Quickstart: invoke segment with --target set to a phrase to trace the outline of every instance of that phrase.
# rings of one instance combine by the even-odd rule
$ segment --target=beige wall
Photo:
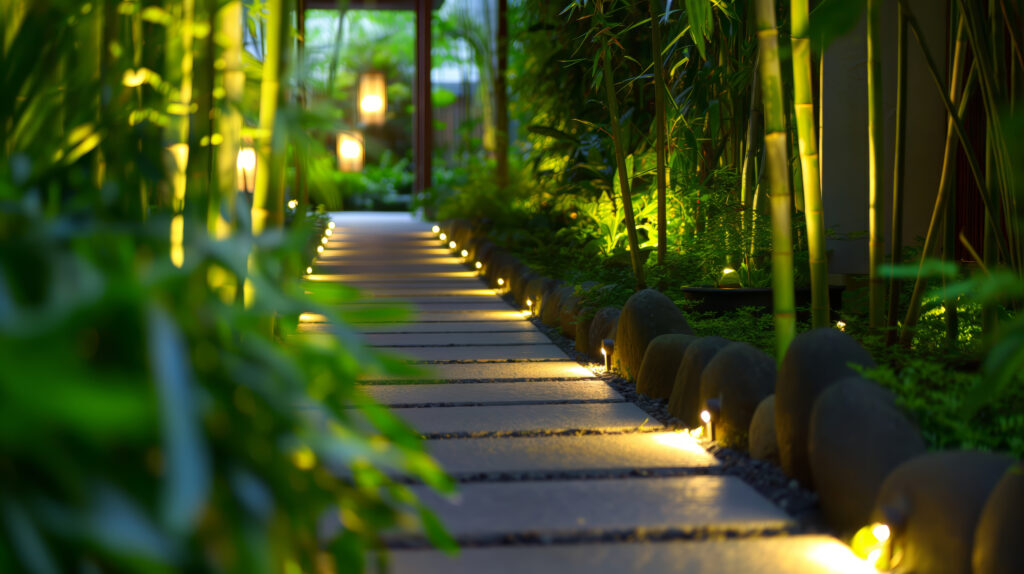
[[[834,41],[824,55],[822,78],[822,105],[821,158],[823,203],[826,225],[841,234],[862,232],[866,237],[854,240],[830,240],[830,272],[836,274],[862,274],[868,272],[868,190],[866,50],[864,21],[851,33]],[[927,228],[939,180],[945,133],[945,112],[923,56],[912,34],[908,32],[908,86],[904,235],[904,245],[918,245]],[[883,189],[886,202],[884,221],[888,254],[892,212],[891,203],[895,141],[897,0],[886,0],[882,16],[883,77],[885,132]],[[946,59],[946,3],[938,0],[911,0],[910,4],[927,38],[928,45],[939,66],[944,66]]]

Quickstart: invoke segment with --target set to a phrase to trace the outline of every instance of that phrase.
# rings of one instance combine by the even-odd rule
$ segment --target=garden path
[[[422,381],[391,381],[381,378],[363,381],[371,395],[394,410],[427,438],[426,447],[459,482],[458,495],[447,500],[422,487],[413,488],[436,512],[463,548],[454,559],[430,548],[426,541],[405,535],[391,536],[393,573],[623,573],[628,572],[753,573],[870,572],[837,540],[825,536],[792,534],[794,520],[738,478],[720,473],[717,461],[686,434],[662,430],[647,414],[558,348],[519,311],[508,305],[433,236],[428,226],[406,214],[348,213],[333,215],[337,228],[318,264],[319,280],[339,281],[363,289],[370,301],[361,305],[405,301],[419,312],[411,322],[356,324],[369,343],[405,355],[423,367]],[[314,318],[302,326],[306,332],[319,330]]]

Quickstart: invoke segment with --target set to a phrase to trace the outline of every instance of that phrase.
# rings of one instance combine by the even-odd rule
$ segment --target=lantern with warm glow
[[[358,90],[358,104],[361,122],[366,125],[384,125],[387,108],[386,81],[385,75],[380,72],[366,72],[361,75]]]
[[[364,154],[363,142],[361,134],[354,132],[342,132],[338,134],[337,143],[337,153],[340,170],[346,172],[357,172],[363,169]]]
[[[238,178],[238,188],[248,193],[252,193],[254,188],[257,159],[255,149],[251,147],[243,147],[239,149],[236,162]]]

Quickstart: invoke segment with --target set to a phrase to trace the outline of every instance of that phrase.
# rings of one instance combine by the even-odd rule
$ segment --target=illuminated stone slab
[[[691,476],[687,477],[628,478],[601,480],[559,480],[468,483],[460,485],[457,500],[448,500],[421,486],[413,487],[423,502],[433,510],[456,539],[482,539],[519,534],[563,536],[617,532],[673,530],[752,531],[783,528],[795,525],[790,517],[739,479],[731,476]],[[524,569],[517,572],[561,572],[549,566],[540,570]],[[677,565],[663,572],[688,572]],[[748,572],[740,569],[729,571],[738,574]],[[628,568],[616,572],[634,572]]]
[[[478,380],[483,381],[509,379],[552,379],[593,378],[593,372],[575,362],[567,361],[563,362],[523,362],[501,363],[469,363],[422,365],[429,374],[423,380]],[[370,375],[361,380],[365,382],[385,382],[391,380],[402,380],[402,377],[394,376]]]
[[[461,475],[492,473],[600,471],[630,471],[636,469],[683,469],[719,466],[717,460],[688,435],[681,432],[660,432],[652,433],[500,438],[479,438],[452,440],[430,440],[425,443],[427,449],[450,474]],[[537,383],[510,383],[526,387],[528,393]],[[465,385],[475,388],[488,385]]]
[[[559,404],[411,408],[396,409],[392,412],[407,422],[418,431],[426,435],[502,433],[544,431],[589,430],[626,431],[638,428],[650,419],[646,413],[631,403],[602,403],[598,404]]]
[[[461,346],[425,347],[378,347],[383,351],[391,351],[398,355],[421,361],[471,361],[494,360],[534,360],[547,359],[568,360],[569,358],[560,348],[552,344],[538,344],[536,345],[511,345],[491,346],[483,345]],[[484,334],[480,336],[489,336],[492,334]]]
[[[374,333],[364,335],[369,345],[380,346],[434,346],[457,345],[483,345],[540,344],[551,344],[550,338],[536,330],[524,332],[492,333],[426,333],[394,334]]]
[[[315,273],[304,277],[309,281],[327,281],[343,283],[357,283],[361,281],[408,281],[413,284],[412,280],[423,279],[464,278],[470,279],[477,278],[478,274],[474,271],[466,270],[457,270],[459,266],[451,266],[452,270],[427,272],[416,272],[400,271],[373,273],[358,272],[354,273],[347,272],[339,273]]]
[[[546,381],[503,383],[411,385],[378,385],[362,387],[364,391],[380,403],[390,405],[467,404],[501,403],[505,404],[595,400],[608,400],[623,401],[621,395],[601,380],[588,381]]]
[[[484,572],[491,574],[549,573],[570,574],[663,574],[667,573],[694,574],[866,574],[876,573],[835,538],[814,535],[723,540],[612,543],[602,544],[576,544],[549,546],[501,546],[461,549],[459,557],[450,557],[434,550],[399,550],[391,553],[391,572],[395,574],[466,574]]]
[[[497,311],[514,310],[511,306],[500,300],[478,300],[466,300],[451,302],[423,303],[415,303],[407,305],[405,301],[399,300],[369,302],[363,301],[356,303],[344,303],[334,306],[339,310],[370,309],[387,305],[402,305],[412,308],[418,313],[445,311]]]
[[[387,333],[391,334],[408,333],[475,333],[520,332],[535,332],[535,328],[531,323],[525,321],[483,321],[449,322],[397,323],[365,323],[349,326],[354,330],[364,333]],[[321,322],[302,322],[299,328],[300,332],[318,332],[326,330],[326,324]]]

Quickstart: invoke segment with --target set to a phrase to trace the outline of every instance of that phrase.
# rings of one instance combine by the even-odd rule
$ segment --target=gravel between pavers
[[[751,458],[748,453],[723,447],[711,441],[700,441],[701,445],[719,460],[721,467],[712,473],[737,476],[789,514],[797,521],[799,533],[822,533],[835,534],[826,525],[818,507],[818,494],[804,488],[795,480],[790,478],[777,466],[769,462]],[[667,400],[650,398],[636,392],[635,385],[609,372],[604,372],[603,365],[576,351],[574,341],[562,335],[558,329],[546,325],[536,317],[526,317],[572,359],[593,370],[596,376],[607,383],[620,393],[627,402],[632,402],[668,429],[684,429],[685,425],[667,411]],[[504,295],[504,300],[515,307],[515,300],[509,295]]]

